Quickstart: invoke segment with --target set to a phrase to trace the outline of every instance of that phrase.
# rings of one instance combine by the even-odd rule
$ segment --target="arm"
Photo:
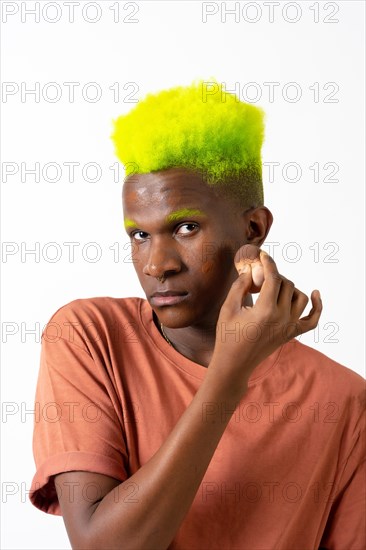
[[[209,424],[201,414],[206,402],[226,402],[226,409],[233,411],[246,392],[248,380],[255,367],[283,343],[285,334],[287,340],[316,326],[321,312],[320,297],[314,292],[312,296],[313,308],[309,316],[299,319],[308,301],[306,296],[294,288],[294,284],[279,275],[274,262],[268,256],[263,255],[264,281],[260,295],[254,307],[250,308],[242,307],[242,301],[252,283],[251,271],[243,272],[234,283],[221,310],[218,323],[226,323],[228,327],[241,323],[259,323],[262,328],[260,341],[221,342],[217,338],[213,355],[204,380],[192,401],[164,443],[152,458],[124,483],[102,475],[84,472],[68,472],[57,475],[55,481],[62,512],[71,543],[74,548],[124,548],[133,549],[152,548],[167,549],[190,507],[212,457],[230,419],[228,414],[223,420],[219,412],[216,419],[211,414]],[[97,483],[100,489],[97,501],[87,501],[83,496],[83,488],[90,483]],[[131,483],[138,489],[135,495],[136,503],[125,497],[130,493]],[[74,498],[68,499],[70,483],[75,487]]]
[[[217,418],[210,414],[210,423],[206,423],[202,415],[202,408],[206,402],[226,401],[230,409],[234,409],[239,398],[221,389],[218,380],[213,376],[207,376],[191,403],[167,439],[154,456],[132,476],[122,484],[106,476],[85,472],[70,472],[57,475],[55,481],[58,492],[62,512],[73,548],[126,548],[130,549],[157,548],[167,548],[184,518],[193,500],[214,452],[230,418],[221,419],[221,413],[217,411]],[[87,502],[83,499],[83,488],[92,483],[101,489],[102,500],[97,503]],[[74,503],[68,501],[70,482],[76,487]],[[132,487],[137,489],[132,497],[138,502],[132,502],[130,496]]]

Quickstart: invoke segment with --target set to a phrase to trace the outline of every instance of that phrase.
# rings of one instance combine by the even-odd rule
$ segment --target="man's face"
[[[233,261],[236,250],[247,242],[245,236],[245,217],[242,210],[204,183],[200,174],[182,169],[175,168],[159,172],[130,176],[126,179],[123,190],[123,206],[126,229],[131,239],[134,265],[146,298],[162,323],[170,328],[180,328],[193,325],[204,328],[215,325],[220,309],[237,274]],[[157,293],[180,293],[174,297],[166,295],[153,296]],[[159,282],[156,277],[164,277],[166,279]]]

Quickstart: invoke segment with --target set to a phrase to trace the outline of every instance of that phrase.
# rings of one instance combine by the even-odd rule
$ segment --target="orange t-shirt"
[[[362,467],[365,458],[364,381],[359,375],[294,339],[278,349],[255,369],[251,377],[248,390],[235,411],[216,450],[190,509],[169,549],[304,550],[323,548],[338,550],[360,550],[365,548],[365,471]],[[33,480],[30,498],[33,504],[45,512],[61,514],[52,476],[65,471],[80,470],[104,474],[124,481],[137,471],[161,446],[194,396],[208,370],[181,355],[165,341],[154,324],[151,306],[142,298],[125,298],[98,297],[72,301],[54,314],[42,336],[41,362],[37,390],[33,448],[37,470]],[[215,404],[209,403],[202,413],[209,419]],[[138,496],[138,487],[132,487],[128,498],[133,502]]]

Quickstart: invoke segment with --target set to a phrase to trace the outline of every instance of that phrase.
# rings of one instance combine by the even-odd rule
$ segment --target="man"
[[[312,308],[308,315],[302,316],[309,299],[278,271],[275,262],[263,251],[259,256],[265,279],[254,307],[251,296],[252,272],[250,265],[238,276],[234,263],[235,254],[244,244],[260,248],[272,224],[272,215],[263,203],[260,150],[263,138],[263,112],[219,88],[220,93],[203,96],[204,82],[149,95],[127,115],[117,119],[113,136],[117,154],[126,166],[127,176],[123,189],[124,224],[131,239],[135,269],[147,299],[96,298],[76,300],[59,309],[50,320],[58,336],[43,334],[41,364],[36,398],[41,404],[53,402],[60,413],[56,422],[41,421],[35,425],[34,450],[37,468],[30,497],[34,505],[49,513],[62,514],[73,548],[164,549],[312,549],[359,550],[365,546],[363,481],[364,435],[364,383],[360,376],[293,338],[316,327],[322,310],[319,291],[311,292]]]

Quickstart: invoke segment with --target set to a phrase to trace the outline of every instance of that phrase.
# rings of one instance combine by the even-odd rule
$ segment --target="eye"
[[[192,223],[187,223],[183,224],[178,227],[176,232],[180,234],[189,234],[193,232],[200,227],[199,226],[197,223],[190,222]]]
[[[130,234],[130,238],[135,240],[136,241],[142,241],[146,239],[148,235],[146,232],[140,231],[135,231]]]

